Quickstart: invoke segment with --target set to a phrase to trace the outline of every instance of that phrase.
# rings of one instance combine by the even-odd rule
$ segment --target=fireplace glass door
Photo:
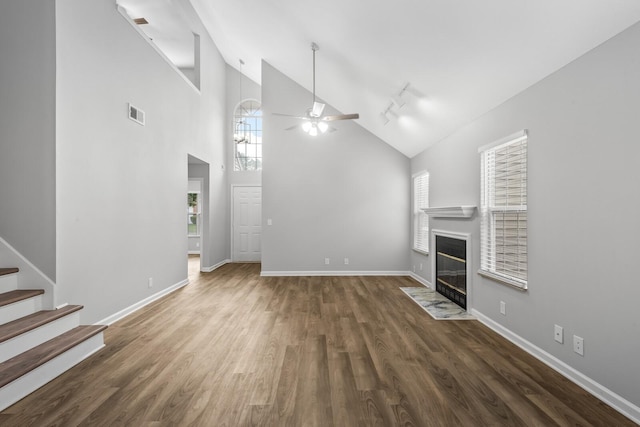
[[[436,235],[436,291],[440,293],[466,310],[466,241],[461,239],[456,239],[444,236]]]

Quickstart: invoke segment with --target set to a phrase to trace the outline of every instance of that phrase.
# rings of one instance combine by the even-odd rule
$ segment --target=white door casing
[[[262,188],[258,186],[233,186],[233,212],[232,237],[233,249],[232,260],[237,262],[242,261],[259,262],[261,259],[261,216]]]

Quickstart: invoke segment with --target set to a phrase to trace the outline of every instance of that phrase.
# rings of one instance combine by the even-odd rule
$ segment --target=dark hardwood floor
[[[228,264],[211,273],[192,273],[189,285],[110,326],[106,331],[106,348],[0,414],[1,426],[66,426],[87,425],[110,426],[448,426],[631,426],[632,422],[476,321],[435,321],[398,289],[402,286],[417,286],[411,279],[398,277],[302,277],[260,278],[260,264]]]

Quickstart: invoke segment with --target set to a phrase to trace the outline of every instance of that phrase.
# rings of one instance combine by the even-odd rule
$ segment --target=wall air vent
[[[137,18],[133,19],[134,23],[138,25],[143,25],[148,24],[148,21],[143,17],[139,18]]]
[[[145,115],[144,111],[141,110],[129,103],[128,106],[128,117],[132,120],[144,126],[145,124]]]

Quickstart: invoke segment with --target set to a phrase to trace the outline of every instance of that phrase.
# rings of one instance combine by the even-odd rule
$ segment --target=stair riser
[[[0,276],[0,293],[3,293],[18,289],[18,277],[17,273],[5,275]]]
[[[48,323],[30,331],[15,337],[0,344],[0,363],[47,341],[78,326],[80,316],[79,312],[75,312],[68,315]]]
[[[34,313],[38,311],[42,310],[42,295],[41,295],[24,300],[0,307],[0,324],[4,324],[9,322]]]
[[[60,375],[90,356],[97,351],[104,347],[103,338],[103,333],[101,332],[86,340],[53,359],[14,381],[8,384],[4,387],[0,388],[0,411],[5,409]]]

